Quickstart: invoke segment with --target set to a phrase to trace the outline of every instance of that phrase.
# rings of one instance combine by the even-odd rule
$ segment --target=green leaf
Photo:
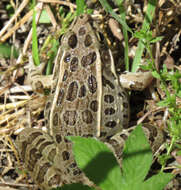
[[[161,172],[158,174],[153,176],[147,180],[143,183],[142,188],[144,190],[162,190],[174,176],[174,175],[170,173],[165,173]]]
[[[156,37],[150,40],[150,43],[155,43],[162,40],[163,38],[163,36],[158,36],[160,37]]]
[[[161,79],[160,75],[156,70],[152,72],[153,77],[158,78],[156,79]]]
[[[95,190],[95,188],[91,187],[81,184],[75,183],[77,184],[64,185],[63,187],[54,188],[51,190]]]
[[[40,17],[39,22],[39,23],[43,23],[42,24],[44,23],[47,24],[51,23],[51,21],[48,14],[47,14],[46,10],[43,10]]]
[[[76,10],[77,16],[78,16],[84,13],[85,4],[84,0],[76,0],[77,9]]]
[[[76,161],[78,165],[89,178],[92,181],[103,190],[141,190],[150,189],[162,190],[165,185],[170,181],[173,175],[169,174],[161,173],[154,176],[144,181],[147,175],[152,162],[152,154],[149,143],[148,143],[141,126],[138,126],[131,134],[126,141],[125,146],[123,153],[122,172],[121,172],[116,160],[111,152],[107,146],[103,143],[97,140],[92,138],[74,137],[66,137],[73,142],[73,152],[75,156]]]
[[[154,16],[155,9],[157,4],[157,0],[149,0],[148,3],[148,4],[147,8],[146,13],[142,27],[142,30],[149,30],[150,26],[151,23]],[[135,72],[136,72],[136,71],[139,67],[141,62],[141,58],[145,47],[144,44],[143,44],[141,39],[140,39],[138,44],[138,48],[137,48],[135,56],[133,62],[132,70],[130,71]]]
[[[136,185],[143,181],[147,174],[151,165],[152,161],[152,153],[147,138],[146,138],[142,129],[139,125],[130,135],[126,141],[125,146],[123,153],[122,171],[123,171],[124,182],[131,187],[132,185]]]
[[[73,137],[66,137],[74,143],[73,146],[73,152],[75,156],[76,161],[78,165],[85,173],[90,180],[103,189],[106,190],[114,189],[115,190],[120,190],[120,186],[121,186],[120,182],[121,174],[120,168],[115,157],[114,156],[111,150],[103,143],[95,139],[91,138]]]

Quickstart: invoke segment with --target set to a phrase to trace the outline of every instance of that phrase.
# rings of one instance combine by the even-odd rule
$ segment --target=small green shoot
[[[33,28],[32,35],[32,51],[34,63],[36,66],[40,65],[39,55],[38,46],[37,34],[36,25],[36,17],[35,4],[35,0],[33,0],[33,6],[34,4],[33,8],[34,6],[33,10],[34,8],[33,12],[33,16],[32,27]]]
[[[146,30],[148,31],[150,27],[150,25],[152,22],[154,15],[157,3],[157,0],[148,0],[148,4],[145,17],[143,23],[142,27],[142,31],[146,31]],[[144,44],[143,45],[141,38],[138,43],[138,47],[136,51],[134,60],[133,61],[133,66],[131,71],[134,72],[136,72],[139,67],[141,62],[141,58],[145,47]]]
[[[54,39],[51,39],[51,42],[52,46],[50,50],[48,51],[47,55],[49,59],[48,60],[47,68],[46,71],[46,75],[47,75],[51,74],[53,66],[53,64],[51,63],[53,63],[55,58],[57,54],[59,43],[56,39],[52,38]]]
[[[68,29],[68,27],[74,18],[75,18],[76,14],[74,13],[73,15],[72,12],[70,12],[66,15],[64,14],[66,13],[64,13],[62,8],[60,8],[59,12],[61,19],[62,23],[61,21],[61,29],[58,34],[59,34],[59,36],[63,35]]]

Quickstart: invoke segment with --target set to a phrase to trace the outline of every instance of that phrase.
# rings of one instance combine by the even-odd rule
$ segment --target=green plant
[[[166,155],[159,156],[162,164],[162,169],[163,171],[166,161],[166,160],[170,158],[170,153],[172,149],[176,144],[177,141],[181,139],[181,109],[177,103],[177,98],[181,98],[181,85],[180,81],[181,77],[181,73],[177,70],[172,69],[170,72],[164,64],[162,68],[158,71],[155,66],[155,61],[152,54],[151,48],[151,44],[161,40],[163,38],[161,37],[153,37],[152,33],[149,29],[145,29],[138,32],[135,32],[134,36],[140,40],[140,43],[142,43],[146,49],[148,54],[150,58],[148,59],[147,60],[147,65],[141,66],[142,69],[148,70],[152,73],[153,77],[154,77],[160,81],[160,87],[165,94],[165,95],[164,99],[157,103],[158,106],[167,108],[169,112],[170,116],[169,120],[167,120],[168,130],[168,132],[172,139],[171,140],[171,144],[166,146],[167,151]]]
[[[159,190],[163,189],[166,184],[172,179],[173,175],[169,173],[165,173],[161,172],[145,180],[152,162],[152,155],[149,143],[148,143],[141,127],[142,126],[138,126],[130,135],[126,141],[125,146],[123,151],[123,155],[122,168],[117,164],[117,161],[110,149],[103,143],[97,140],[92,138],[74,137],[66,137],[73,142],[73,152],[77,163],[79,167],[87,176],[87,177],[103,190],[141,190],[150,189]],[[65,190],[70,190],[78,189],[83,190],[94,189],[87,186],[82,186],[79,184],[72,184],[56,189]]]

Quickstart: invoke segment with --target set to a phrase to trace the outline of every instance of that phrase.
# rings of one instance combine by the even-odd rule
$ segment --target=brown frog
[[[95,31],[92,25],[92,21],[88,15],[81,15],[75,19],[69,30],[62,38],[61,44],[56,59],[53,74],[53,81],[50,96],[45,107],[45,117],[48,134],[38,129],[26,128],[20,134],[17,139],[18,150],[26,167],[34,180],[42,189],[46,189],[68,183],[78,182],[82,182],[86,184],[91,184],[84,174],[80,171],[75,162],[72,151],[72,143],[67,140],[64,136],[70,136],[95,137],[104,142],[109,142],[110,138],[120,132],[127,127],[129,120],[129,102],[128,94],[120,84],[119,79],[115,73],[114,63],[112,53],[106,45],[100,41],[99,35]],[[40,86],[44,85],[38,76],[33,83],[34,86]]]

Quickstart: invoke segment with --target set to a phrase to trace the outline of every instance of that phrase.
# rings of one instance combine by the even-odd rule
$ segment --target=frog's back
[[[59,134],[63,136],[71,135],[86,136],[95,136],[104,138],[108,136],[112,135],[121,130],[123,125],[126,125],[129,116],[128,99],[127,95],[123,88],[120,85],[114,70],[114,64],[111,52],[104,44],[99,42],[99,40],[90,23],[90,19],[88,15],[84,15],[79,17],[75,20],[67,33],[63,37],[57,60],[56,59],[58,65],[54,73],[54,78],[56,82],[52,92],[51,98],[47,105],[51,105],[46,111],[46,118],[49,118],[49,131],[52,136]]]

